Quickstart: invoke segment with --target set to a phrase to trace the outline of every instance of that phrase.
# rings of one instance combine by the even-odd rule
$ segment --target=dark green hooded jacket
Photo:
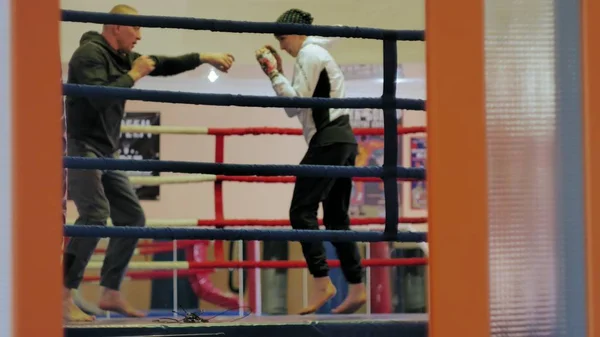
[[[67,97],[65,103],[68,141],[77,143],[102,156],[111,156],[119,149],[120,129],[124,114],[125,100],[112,98]],[[134,60],[142,55],[135,52],[125,54],[117,51],[110,46],[101,34],[90,31],[83,34],[80,40],[80,45],[70,58],[67,83],[76,84],[97,85],[126,88],[131,88],[134,84],[133,79],[127,74],[131,69]],[[151,56],[157,65],[150,76],[171,76],[197,68],[201,64],[199,53],[191,53],[177,57]]]

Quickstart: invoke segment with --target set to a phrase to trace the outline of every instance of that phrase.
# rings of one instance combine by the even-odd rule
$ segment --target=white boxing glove
[[[277,57],[267,48],[263,47],[255,51],[257,60],[261,67],[264,73],[271,78],[279,74]]]

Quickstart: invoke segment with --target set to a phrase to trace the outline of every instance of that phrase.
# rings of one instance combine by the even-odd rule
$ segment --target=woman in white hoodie
[[[344,76],[340,68],[326,48],[332,41],[328,39],[298,35],[276,35],[280,48],[296,59],[293,76],[290,82],[283,73],[281,58],[273,47],[267,45],[256,51],[256,57],[263,70],[271,81],[274,90],[278,96],[299,97],[344,98],[345,94]],[[357,153],[357,143],[351,127],[348,109],[306,108],[285,108],[287,115],[299,119],[308,148],[300,165],[323,165],[354,166]],[[317,212],[319,203],[323,202],[323,223],[328,230],[350,230],[350,221],[348,213],[352,188],[352,178],[308,177],[297,177],[289,212],[291,226],[295,229],[318,229]],[[349,294],[339,307],[333,309],[332,313],[353,313],[365,303],[366,298],[361,261],[356,242],[333,242],[345,278],[349,284]],[[314,279],[312,297],[308,306],[299,313],[308,314],[315,312],[337,293],[329,277],[324,246],[319,242],[301,242],[302,250],[310,272]],[[282,14],[276,21],[280,23],[312,24],[313,18],[310,14],[298,9],[290,9]]]

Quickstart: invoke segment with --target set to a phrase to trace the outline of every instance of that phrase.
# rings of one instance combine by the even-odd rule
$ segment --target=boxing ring
[[[146,27],[219,31],[223,32],[299,34],[383,40],[384,56],[384,79],[382,96],[378,98],[319,99],[188,93],[63,84],[63,94],[69,96],[106,97],[166,103],[229,106],[276,107],[372,108],[384,110],[384,129],[356,129],[354,134],[382,134],[384,138],[384,162],[382,166],[348,167],[296,165],[249,165],[224,163],[224,137],[234,135],[268,134],[299,135],[301,130],[272,128],[219,129],[164,127],[123,127],[124,132],[199,134],[216,136],[215,163],[143,160],[97,159],[66,157],[63,164],[70,169],[89,169],[168,172],[187,175],[133,178],[134,183],[145,184],[186,183],[213,183],[215,196],[215,220],[185,219],[173,222],[148,220],[148,227],[142,228],[64,225],[65,237],[135,237],[141,239],[171,239],[173,244],[140,245],[138,254],[149,254],[179,248],[205,248],[214,240],[216,261],[205,261],[205,256],[188,255],[188,262],[173,262],[160,266],[155,263],[132,263],[128,278],[174,277],[206,275],[213,268],[244,268],[249,270],[249,303],[244,303],[242,292],[237,299],[219,298],[237,303],[240,317],[217,317],[206,323],[185,323],[157,321],[153,319],[104,319],[89,323],[70,323],[65,326],[65,335],[70,337],[89,336],[228,336],[332,336],[341,334],[359,336],[427,336],[427,316],[419,314],[372,314],[370,304],[367,315],[261,316],[258,268],[303,268],[304,263],[296,261],[258,261],[258,241],[352,241],[370,244],[368,251],[380,256],[380,243],[391,242],[420,246],[427,242],[427,231],[417,230],[411,225],[427,223],[427,218],[399,218],[398,181],[425,180],[425,170],[398,166],[398,135],[423,132],[425,128],[398,128],[396,109],[426,110],[423,100],[396,98],[397,41],[424,41],[424,33],[420,31],[397,31],[366,28],[317,26],[308,27],[286,24],[259,23],[153,16],[134,16],[62,10],[62,21],[68,22],[125,24]],[[292,183],[297,176],[353,177],[357,182],[383,182],[385,198],[385,219],[353,219],[351,231],[301,230],[283,229],[290,224],[284,220],[228,220],[223,217],[222,182],[257,183]],[[222,241],[247,241],[248,261],[223,261]],[[370,259],[368,255],[362,264],[366,267],[427,264],[427,259]],[[147,272],[134,269],[173,269],[165,272]],[[367,278],[367,282],[384,282],[380,279]],[[333,268],[338,261],[328,261]],[[250,316],[245,312],[246,306],[250,309]],[[97,267],[92,260],[90,267]],[[85,278],[89,282],[96,279]]]
[[[237,256],[229,256],[230,261],[226,260],[223,241],[214,241],[214,261],[208,261],[207,252],[211,242],[207,240],[176,240],[172,242],[140,242],[135,255],[145,256],[166,252],[176,253],[177,249],[184,249],[186,261],[178,261],[176,257],[172,262],[131,261],[126,279],[131,280],[164,279],[173,278],[173,294],[177,294],[177,282],[179,277],[188,278],[196,295],[202,300],[226,308],[239,308],[239,314],[243,315],[246,308],[256,315],[261,315],[261,277],[259,271],[266,268],[302,268],[302,296],[303,306],[307,305],[308,298],[307,283],[308,274],[305,261],[260,261],[258,241],[250,241],[245,248],[246,256],[244,260],[243,243],[238,241]],[[135,185],[153,186],[171,184],[213,183],[214,192],[214,207],[215,219],[147,219],[147,226],[154,227],[177,226],[188,226],[232,228],[280,228],[290,225],[289,220],[257,219],[228,219],[224,218],[223,183],[285,184],[294,182],[294,177],[225,176],[221,175],[191,174],[187,175],[147,176],[131,176],[130,181]],[[366,267],[366,287],[370,290],[367,296],[366,313],[390,313],[392,309],[392,298],[389,269],[371,267],[416,266],[427,265],[427,258],[400,258],[390,259],[390,251],[386,243],[365,243],[365,258],[362,265]],[[120,129],[124,133],[165,134],[205,136],[215,136],[215,163],[221,163],[225,155],[225,137],[257,135],[278,135],[301,136],[301,129],[265,127],[241,128],[221,128],[123,125]],[[235,269],[248,268],[247,283],[242,273],[238,273],[238,285],[247,284],[249,301],[244,303],[245,287],[239,286],[239,294],[226,293],[214,286],[209,276],[217,269]],[[381,218],[351,218],[351,229],[360,231],[381,230],[385,219]],[[398,221],[401,230],[426,231],[427,217],[400,217]],[[419,249],[427,257],[428,251],[427,243],[395,243],[394,248]],[[105,249],[97,249],[87,269],[100,270]],[[355,136],[383,135],[383,128],[355,128]],[[426,132],[426,127],[397,127],[398,136]],[[378,178],[353,178],[356,183],[379,182]],[[98,274],[84,277],[85,282],[99,282]],[[172,311],[181,311],[175,295]],[[339,267],[339,261],[333,260],[328,262],[331,268]],[[71,224],[75,219],[67,219]],[[106,313],[98,313],[101,317]],[[406,180],[399,177],[398,181]]]

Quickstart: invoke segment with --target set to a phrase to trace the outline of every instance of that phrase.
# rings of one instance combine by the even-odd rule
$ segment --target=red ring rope
[[[222,268],[223,269],[227,268],[236,269],[242,268],[245,269],[253,269],[257,268],[262,269],[289,269],[306,268],[307,266],[306,262],[301,260],[295,261],[262,260],[264,261],[213,261],[189,263],[189,269],[207,268],[216,269]],[[400,258],[396,259],[382,258],[376,259],[363,259],[362,262],[363,267],[378,267],[401,266],[405,266],[426,265],[428,260],[425,258]],[[340,267],[340,260],[328,260],[327,262],[330,268]]]
[[[200,219],[197,223],[198,226],[258,226],[269,227],[290,226],[289,220],[277,219],[279,220],[261,219],[233,219],[217,221],[219,220],[204,220]],[[385,218],[356,218],[351,220],[351,225],[361,226],[368,225],[385,225]],[[397,219],[399,223],[423,224],[427,222],[427,218],[422,217],[404,218],[405,217]],[[323,225],[322,219],[319,219],[319,226]]]
[[[167,242],[140,242],[137,247],[139,255],[151,255],[156,253],[167,252],[173,252],[173,241]],[[176,244],[177,249],[181,249],[193,246],[199,242],[199,240],[178,240]],[[98,248],[93,252],[97,254],[102,254],[106,253],[106,248]]]
[[[292,176],[230,176],[218,175],[216,182],[235,182],[258,183],[295,183],[296,178]],[[382,179],[374,177],[355,177],[351,180],[358,182],[363,182],[382,183]],[[397,178],[397,181],[408,182],[412,181],[416,181],[419,179],[407,178]]]
[[[186,269],[176,270],[178,276],[192,276],[206,271],[206,269],[223,269],[227,268],[236,269],[242,268],[247,269],[291,269],[306,268],[306,261],[211,261],[209,262],[189,263],[190,268]],[[428,259],[424,258],[400,258],[396,259],[363,259],[361,264],[365,267],[380,267],[403,266],[420,266],[428,264]],[[133,279],[146,279],[173,278],[173,270],[159,270],[157,271],[132,271],[127,273],[126,277]],[[327,263],[332,269],[340,266],[340,260],[328,260]],[[83,279],[88,282],[101,280],[99,276],[87,276]]]
[[[264,127],[252,127],[250,128],[208,128],[208,135],[225,136],[258,135],[302,135],[302,129],[288,128]],[[353,131],[356,136],[376,135],[384,135],[384,128],[358,128],[353,130]],[[399,135],[418,133],[427,132],[425,127],[397,127],[398,136]]]

